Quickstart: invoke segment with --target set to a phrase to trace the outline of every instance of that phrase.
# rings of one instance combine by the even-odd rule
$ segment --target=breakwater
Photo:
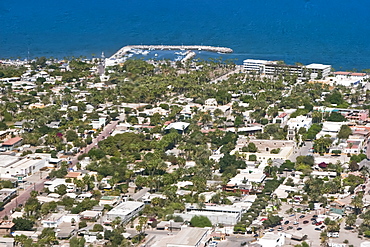
[[[198,45],[128,45],[130,46],[125,46],[123,47],[111,56],[111,58],[118,58],[123,56],[128,53],[134,49],[147,50],[201,50],[213,52],[226,53],[232,53],[233,51],[231,48],[223,47],[208,46]]]

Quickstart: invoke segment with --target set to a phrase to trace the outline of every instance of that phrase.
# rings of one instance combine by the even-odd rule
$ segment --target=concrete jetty
[[[200,45],[128,45],[130,46],[125,46],[123,47],[110,57],[113,58],[118,58],[123,56],[128,53],[133,49],[148,50],[201,50],[214,52],[225,53],[232,53],[233,51],[231,48],[223,47],[206,46]]]

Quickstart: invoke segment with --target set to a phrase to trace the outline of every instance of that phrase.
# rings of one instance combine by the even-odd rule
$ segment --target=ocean
[[[99,56],[103,50],[108,57],[125,45],[142,44],[197,45],[227,46],[234,50],[234,54],[222,55],[226,58],[236,59],[239,64],[246,58],[277,60],[282,60],[290,64],[297,62],[331,64],[336,70],[365,69],[370,68],[370,1],[362,0],[353,1],[345,0],[237,0],[174,0],[170,1],[136,0],[66,0],[62,1],[40,0],[0,0],[0,58],[31,58],[43,56],[57,58],[87,56]],[[219,56],[219,54],[212,54],[209,56]]]

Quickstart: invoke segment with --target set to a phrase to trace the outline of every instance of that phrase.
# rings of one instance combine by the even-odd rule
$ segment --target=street
[[[25,190],[18,191],[19,195],[11,200],[10,202],[5,205],[3,210],[0,213],[0,219],[7,215],[9,216],[13,211],[20,204],[24,205],[26,201],[30,198],[30,193],[34,190],[39,191],[43,190],[44,186],[44,182],[46,181],[46,176],[44,179],[41,171],[25,179],[23,186],[25,186]],[[99,136],[94,139],[92,143],[85,148],[82,152],[75,155],[72,161],[71,167],[77,164],[78,160],[77,158],[80,154],[89,152],[92,148],[96,146],[98,142],[106,138],[116,126],[118,123],[118,121],[113,121],[107,125],[99,135]],[[46,172],[44,175],[47,175]]]
[[[301,156],[305,156],[311,154],[310,151],[313,146],[313,145],[312,141],[306,141],[303,143],[305,143],[302,147],[298,147],[294,149],[292,154],[290,155],[289,159],[293,162],[297,161],[296,160],[296,157]]]
[[[110,135],[111,131],[115,128],[118,123],[118,121],[112,121],[111,123],[107,124],[101,133],[94,139],[93,138],[93,142],[85,147],[81,152],[76,154],[73,158],[70,166],[71,168],[77,164],[78,162],[78,156],[85,153],[88,153],[92,148],[97,147],[98,142],[104,139]]]
[[[2,218],[7,215],[10,216],[12,211],[21,204],[24,205],[24,204],[28,199],[30,196],[30,192],[34,190],[39,191],[41,191],[44,187],[44,181],[47,179],[43,179],[37,183],[33,183],[33,184],[28,186],[24,191],[20,191],[18,196],[13,199],[8,203],[4,206],[4,208],[0,213],[0,218]]]

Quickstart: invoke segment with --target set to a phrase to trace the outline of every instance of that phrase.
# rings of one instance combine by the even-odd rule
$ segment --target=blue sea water
[[[306,64],[312,62],[332,64],[335,69],[370,68],[370,1],[366,0],[235,0],[156,0],[66,0],[62,1],[46,0],[0,0],[0,58],[34,57],[45,56],[50,57],[85,56],[90,57],[94,54],[99,55],[103,50],[108,57],[123,46],[133,44],[160,44],[187,45],[198,44],[231,47],[235,52],[225,57],[238,59],[239,63],[245,58],[283,60],[288,63],[301,62]]]

